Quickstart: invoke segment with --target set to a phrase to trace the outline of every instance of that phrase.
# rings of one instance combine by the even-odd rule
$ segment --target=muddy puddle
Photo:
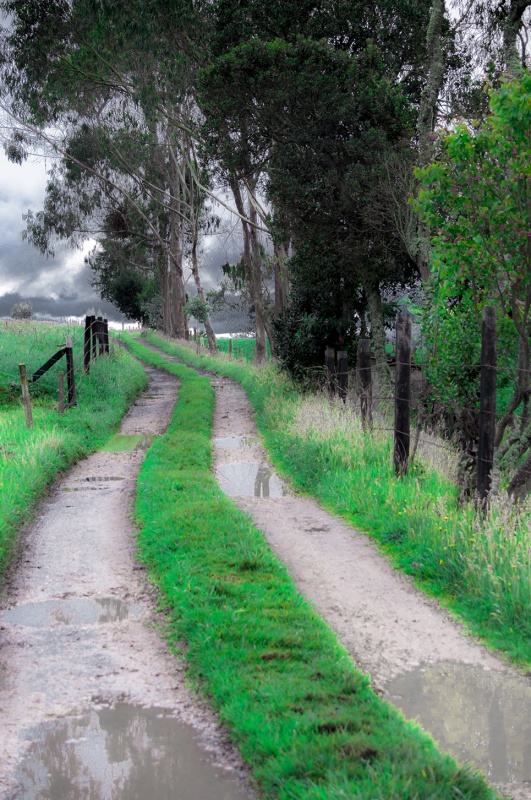
[[[111,623],[125,620],[129,617],[139,617],[144,611],[139,604],[125,602],[116,598],[99,598],[95,599],[75,598],[67,600],[50,600],[39,602],[21,604],[3,613],[0,618],[3,623],[10,625],[20,625],[28,627],[41,628],[55,627],[62,625],[83,625]]]
[[[218,464],[215,471],[216,477],[222,490],[228,495],[234,497],[249,497],[280,498],[288,495],[288,490],[279,477],[268,467],[252,461],[244,461],[222,464]]]
[[[27,751],[16,772],[15,787],[5,800],[131,800],[236,800],[248,798],[230,772],[213,765],[199,744],[195,730],[160,709],[121,703],[114,706],[98,705],[78,715],[46,722],[26,732]]]
[[[463,763],[471,761],[495,782],[531,781],[531,681],[523,677],[459,663],[439,663],[418,668],[394,679],[386,688],[394,705],[398,706],[408,718],[417,720],[435,739],[441,747]]]
[[[216,447],[226,450],[239,449],[245,449],[258,446],[260,441],[258,437],[246,436],[239,437],[225,437],[213,439],[213,442]]]

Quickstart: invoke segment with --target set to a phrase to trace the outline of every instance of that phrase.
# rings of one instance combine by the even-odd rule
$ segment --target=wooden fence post
[[[58,371],[58,413],[63,415],[65,410],[64,379],[64,371]]]
[[[329,394],[331,398],[335,395],[336,383],[335,350],[327,346],[325,350],[325,370]]]
[[[84,372],[88,374],[90,370],[91,352],[91,348],[92,324],[94,317],[89,315],[88,314],[85,318],[84,345]]]
[[[494,441],[496,422],[496,370],[497,358],[496,323],[495,310],[492,306],[483,308],[480,386],[479,440],[477,462],[477,478],[476,489],[478,502],[484,505],[490,492],[494,454]]]
[[[396,328],[396,357],[395,380],[395,414],[394,437],[394,466],[396,476],[402,476],[407,474],[408,468],[410,445],[410,393],[411,371],[411,314],[407,311],[402,311],[398,314]]]
[[[97,340],[98,322],[96,316],[92,314],[91,319],[91,335],[92,349],[91,347],[92,355],[92,360],[96,359],[98,355],[98,338]]]
[[[97,325],[96,332],[98,357],[104,354],[104,331],[103,316],[99,315],[97,318]]]
[[[229,360],[232,360],[233,351],[233,347],[232,338],[229,338],[228,349],[229,356]]]
[[[28,428],[33,428],[33,423],[32,412],[26,368],[26,364],[19,364],[19,370],[22,389],[22,398],[24,409],[26,424]]]
[[[109,344],[108,321],[105,317],[103,320],[103,342],[104,350],[105,354],[109,354],[110,351]]]
[[[360,339],[358,343],[357,358],[358,386],[360,401],[361,416],[363,429],[372,429],[372,383],[371,362],[370,339]]]
[[[344,403],[346,403],[348,388],[348,356],[347,351],[338,351],[337,356],[337,374],[338,392],[339,396]]]
[[[75,377],[74,372],[73,349],[73,345],[71,337],[67,335],[65,352],[67,369],[67,381],[68,403],[68,407],[76,406]]]

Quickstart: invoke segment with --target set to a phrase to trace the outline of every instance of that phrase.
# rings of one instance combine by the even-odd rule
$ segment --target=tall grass
[[[77,377],[77,407],[67,410],[63,416],[57,414],[55,385],[49,393],[45,387],[32,402],[34,426],[31,430],[26,427],[24,413],[20,403],[20,388],[10,380],[11,371],[18,358],[24,357],[30,365],[29,354],[34,358],[35,369],[53,354],[57,340],[65,337],[68,329],[64,326],[56,326],[44,333],[25,322],[0,331],[1,356],[0,391],[4,403],[0,406],[0,581],[14,554],[21,528],[31,517],[35,504],[58,473],[105,442],[116,428],[122,416],[147,383],[144,369],[126,353],[118,350],[94,363],[88,376],[79,373]],[[82,337],[77,336],[74,341],[75,364],[82,360]],[[23,342],[25,332],[29,332],[29,342]]]
[[[192,674],[209,695],[266,797],[284,800],[381,800],[392,797],[407,800],[494,799],[496,794],[477,773],[458,768],[454,760],[438,751],[431,739],[370,690],[368,679],[359,672],[332,632],[298,593],[287,571],[270,550],[263,535],[220,489],[211,471],[211,437],[214,394],[208,380],[182,365],[167,362],[126,335],[126,341],[136,355],[178,376],[181,382],[178,401],[167,433],[153,443],[142,466],[138,487],[137,514],[141,527],[138,537],[140,552],[162,594],[171,622],[168,635],[175,644],[186,642],[186,656]]]
[[[291,384],[271,367],[261,371],[220,359],[198,356],[189,350],[150,334],[151,341],[192,363],[216,370],[240,382],[246,390],[257,412],[257,420],[276,467],[290,478],[295,487],[316,496],[322,504],[374,538],[396,566],[415,578],[419,585],[461,616],[473,632],[506,654],[517,664],[531,668],[531,505],[515,508],[506,497],[494,502],[487,516],[478,516],[472,505],[458,506],[458,489],[449,476],[454,474],[455,458],[438,447],[436,441],[424,445],[409,475],[399,480],[394,477],[392,458],[392,437],[386,432],[365,433],[355,412],[339,403],[332,403],[324,396],[299,394]]]

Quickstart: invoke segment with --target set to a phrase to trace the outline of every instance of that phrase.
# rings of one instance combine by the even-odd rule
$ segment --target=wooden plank
[[[69,408],[76,405],[75,378],[74,372],[73,349],[72,340],[70,336],[67,336],[66,346],[65,350],[67,370],[67,386],[68,406]]]
[[[84,344],[84,372],[89,374],[90,368],[91,357],[92,351],[92,327],[94,319],[94,315],[87,315],[85,319]]]
[[[33,374],[32,378],[32,382],[36,382],[44,374],[65,354],[66,348],[62,348],[62,349],[58,351],[43,365]]]

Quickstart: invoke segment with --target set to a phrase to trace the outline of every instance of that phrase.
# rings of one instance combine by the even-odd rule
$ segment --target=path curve
[[[313,603],[364,672],[370,675],[374,689],[411,716],[418,716],[427,730],[462,761],[473,760],[504,793],[515,800],[531,799],[531,683],[467,635],[466,630],[435,602],[415,588],[410,578],[394,570],[369,539],[326,512],[313,499],[282,492],[282,481],[275,475],[258,438],[252,407],[243,389],[236,382],[217,376],[211,380],[216,392],[213,436],[215,473],[221,486],[264,532],[272,549],[287,566],[301,593]]]
[[[53,720],[81,721],[92,733],[95,714],[120,706],[121,713],[128,713],[126,704],[158,710],[156,717],[168,715],[193,727],[193,736],[202,744],[197,763],[207,760],[218,769],[205,792],[222,800],[251,798],[251,791],[242,784],[245,773],[241,760],[205,703],[185,687],[185,666],[171,653],[158,630],[164,619],[155,609],[155,597],[142,566],[135,561],[134,531],[131,519],[136,479],[150,437],[165,432],[176,400],[178,383],[175,377],[148,367],[149,387],[124,418],[118,434],[139,437],[132,452],[97,452],[80,462],[56,483],[38,518],[27,534],[20,563],[12,575],[0,616],[0,797],[59,797],[49,787],[32,794],[16,788],[25,754],[35,749],[39,728]],[[92,786],[91,796],[104,798],[120,796],[103,783]],[[130,779],[131,765],[122,754],[120,781]],[[85,736],[71,741],[78,758],[86,757],[82,751]],[[143,719],[143,730],[156,725],[156,719]],[[60,794],[71,799],[87,794]]]

